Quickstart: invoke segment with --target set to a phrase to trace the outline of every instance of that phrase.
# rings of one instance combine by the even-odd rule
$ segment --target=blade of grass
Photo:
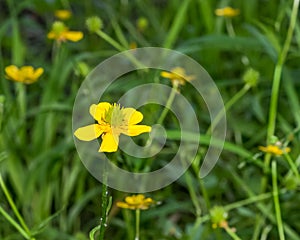
[[[25,222],[23,218],[19,212],[8,190],[4,182],[1,173],[0,175],[0,185],[7,199],[7,200],[11,207],[13,211],[21,225],[24,230],[28,236],[32,236],[31,235],[30,231]]]
[[[178,36],[183,26],[185,20],[186,14],[189,4],[192,1],[190,0],[184,0],[186,1],[182,1],[180,6],[178,7],[178,11],[175,16],[174,19],[173,23],[168,33],[163,45],[164,48],[171,48],[173,47]]]
[[[14,219],[0,206],[0,212],[3,216],[11,225],[15,227],[18,232],[26,239],[31,239],[31,238],[28,234]]]
[[[273,194],[273,198],[275,209],[276,218],[278,231],[279,237],[280,240],[285,240],[285,238],[283,226],[283,222],[282,222],[280,206],[278,189],[277,180],[277,165],[275,160],[273,160],[271,165],[272,171],[272,178]]]

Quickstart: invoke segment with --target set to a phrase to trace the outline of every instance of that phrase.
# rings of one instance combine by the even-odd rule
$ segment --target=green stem
[[[246,205],[247,205],[261,201],[265,200],[266,199],[271,198],[273,195],[273,193],[269,192],[268,193],[264,193],[259,195],[256,195],[252,197],[242,200],[235,202],[231,204],[225,206],[224,208],[226,211],[230,211],[231,210],[240,208]],[[285,192],[286,191],[282,191],[281,194]]]
[[[9,214],[0,206],[0,212],[7,221],[16,228],[19,233],[26,239],[32,239],[28,234]]]
[[[100,30],[99,30],[95,32],[96,34],[110,44],[115,48],[121,52],[127,50],[126,48],[121,45],[116,41],[104,32]]]
[[[195,191],[195,188],[193,183],[192,178],[188,170],[184,175],[185,175],[185,177],[189,193],[190,196],[194,206],[196,210],[196,214],[197,218],[201,216],[201,209],[197,195]]]
[[[139,240],[140,230],[140,209],[136,209],[136,227],[135,240]]]
[[[280,206],[278,189],[277,180],[277,167],[275,159],[273,162],[272,160],[272,177],[273,193],[273,197],[275,210],[277,225],[279,235],[279,239],[281,240],[285,240],[283,222],[282,222]]]
[[[107,174],[105,171],[104,175],[102,187],[102,199],[101,210],[101,214],[100,229],[99,240],[104,240],[104,236],[107,225],[106,219],[107,217],[107,213],[108,199],[108,195],[107,178]]]
[[[19,112],[20,116],[18,117],[22,120],[20,121],[25,121],[26,115],[26,91],[25,87],[23,83],[16,83],[16,85],[17,99],[19,107]]]
[[[191,0],[184,0],[186,1],[181,1],[181,5],[178,8],[178,12],[177,12],[172,25],[170,28],[170,30],[167,35],[167,36],[163,45],[164,48],[172,48],[179,34],[181,29],[184,25],[184,22],[187,15],[187,10]]]
[[[241,240],[241,238],[233,231],[235,230],[233,230],[229,227],[228,226],[224,228],[229,236],[233,239],[236,240]]]
[[[271,141],[273,134],[274,136],[276,124],[277,108],[279,96],[279,91],[282,72],[283,67],[291,42],[296,23],[299,5],[299,0],[294,0],[293,8],[292,10],[289,27],[288,29],[287,36],[275,67],[273,78],[273,82],[271,94],[269,113],[269,119],[267,129],[267,144],[270,145]],[[264,159],[264,163],[265,169],[269,169],[271,158],[271,154],[266,154]],[[268,177],[264,176],[261,181],[261,191],[264,192],[267,186],[267,178]]]
[[[116,41],[104,32],[100,30],[99,30],[95,32],[96,34],[110,44],[119,51],[121,52],[129,50],[125,47],[124,47],[121,45]],[[132,62],[134,64],[139,68],[143,69],[146,68],[143,64],[138,61],[130,52],[125,52],[126,55]]]
[[[236,35],[232,24],[232,20],[228,18],[229,19],[225,19],[226,21],[226,28],[229,36],[231,37],[235,37]]]
[[[0,95],[0,135],[1,137],[2,124],[4,117],[4,109],[5,99],[4,95]],[[0,142],[0,150],[1,148],[1,140]]]
[[[261,181],[261,192],[265,192],[267,187],[268,181],[268,175],[265,173],[268,171],[271,160],[271,156],[273,156],[269,153],[267,153],[266,155],[265,153],[264,162],[264,174]]]
[[[272,227],[273,226],[269,225],[267,226],[263,229],[263,230],[261,234],[261,236],[260,240],[267,240],[268,235],[272,228]]]
[[[206,207],[206,209],[210,209],[211,206],[208,193],[206,188],[204,184],[204,180],[200,175],[200,161],[202,157],[200,153],[198,153],[198,154],[194,160],[192,164],[192,166],[197,177],[199,183],[200,189],[201,193],[202,192]],[[201,206],[200,209],[201,211]]]
[[[289,154],[284,154],[285,159],[287,160],[291,168],[291,169],[295,175],[298,180],[299,180],[299,172],[296,165],[291,158]]]
[[[220,163],[223,168],[225,172],[225,169],[232,177],[235,182],[242,188],[249,197],[253,197],[256,195],[248,185],[244,181],[234,170],[231,166]],[[269,221],[273,224],[276,224],[276,220],[273,213],[269,211],[270,206],[270,203],[266,204],[259,202],[257,202],[256,206],[263,215],[262,217],[267,217]],[[292,229],[288,224],[284,223],[283,222],[285,232],[289,238],[289,239],[298,240],[300,239],[300,237],[297,232]],[[286,193],[285,189],[280,190],[280,194]]]
[[[246,199],[229,204],[225,206],[224,205],[224,210],[227,211],[240,208],[247,205],[255,203],[271,198],[273,195],[273,193],[269,192],[268,193],[264,193],[259,195],[253,195],[250,197]],[[198,229],[201,223],[208,221],[210,218],[209,214],[207,214],[201,217],[197,218],[196,222],[193,228],[194,229]],[[281,190],[280,193],[281,194],[285,193],[286,192],[285,190]]]
[[[221,118],[224,116],[225,112],[229,111],[230,108],[239,100],[246,94],[251,87],[249,84],[245,84],[243,88],[240,90],[227,102],[226,103],[224,107],[225,107],[225,111],[220,111],[214,119],[210,127],[208,128],[207,132],[208,134],[211,130],[212,126],[213,126],[217,125]]]
[[[11,207],[13,211],[20,223],[23,228],[29,237],[31,234],[31,233],[24,220],[18,210],[11,196],[10,195],[8,190],[4,182],[1,173],[0,176],[0,185],[7,199],[7,200]]]
[[[274,135],[276,124],[276,117],[278,101],[280,84],[282,71],[283,66],[286,59],[287,54],[289,50],[292,38],[296,23],[297,19],[299,4],[299,0],[294,0],[293,8],[292,10],[289,27],[288,30],[286,39],[284,45],[280,54],[276,65],[275,68],[273,79],[273,83],[270,104],[269,115],[269,119],[267,133],[267,143],[269,144],[272,136]]]
[[[163,122],[171,106],[178,91],[178,85],[173,85],[173,87],[167,101],[164,109],[160,116],[160,117],[157,122],[157,124],[161,125]]]

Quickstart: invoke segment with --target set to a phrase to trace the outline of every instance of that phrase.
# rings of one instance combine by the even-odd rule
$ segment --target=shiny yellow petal
[[[23,66],[22,68],[21,66],[20,72],[21,70],[22,74],[29,76],[33,75],[34,69],[32,66]]]
[[[79,139],[83,141],[90,141],[99,137],[103,132],[99,124],[94,124],[79,128],[73,134]]]
[[[5,72],[8,78],[12,80],[19,81],[20,81],[19,78],[19,71],[18,67],[17,67],[14,65],[9,65],[11,66],[7,66],[5,69]]]
[[[56,10],[54,14],[55,14],[55,15],[58,19],[65,20],[70,18],[72,14],[71,11],[62,9],[60,10]]]
[[[185,70],[183,68],[179,67],[174,67],[176,68],[171,69],[172,73],[182,76],[185,76]]]
[[[169,72],[163,71],[162,70],[161,75],[162,77],[171,79],[174,78],[174,74]]]
[[[102,142],[100,147],[99,152],[116,152],[118,148],[119,138],[119,136],[118,135],[114,135],[110,132],[105,134],[102,137]]]
[[[117,207],[128,209],[132,209],[132,207],[126,203],[124,202],[118,202],[116,203]]]
[[[90,111],[89,109],[91,116],[100,123],[101,122],[103,117],[104,117],[106,112],[112,105],[110,103],[106,102],[102,102],[100,103],[98,105],[94,104],[93,103],[90,107]]]
[[[79,31],[68,31],[64,33],[64,37],[68,40],[75,42],[76,42],[80,40],[83,38],[83,33]]]
[[[122,130],[122,133],[129,136],[135,136],[139,135],[143,133],[149,132],[151,131],[151,127],[146,125],[132,125],[127,127],[129,128],[126,130]]]
[[[37,79],[38,78],[44,73],[44,69],[42,68],[37,68],[33,74],[33,78]]]
[[[133,108],[125,108],[121,110],[124,115],[124,119],[126,124],[131,125],[137,124],[137,123],[141,122],[143,118],[143,114],[141,112],[137,111]]]
[[[240,14],[240,10],[238,9],[234,9],[230,7],[226,7],[218,9],[215,10],[215,14],[218,16],[229,17],[234,17]]]
[[[129,204],[141,204],[143,201],[145,197],[144,195],[140,194],[137,195],[129,196],[125,198],[125,202],[127,202]]]

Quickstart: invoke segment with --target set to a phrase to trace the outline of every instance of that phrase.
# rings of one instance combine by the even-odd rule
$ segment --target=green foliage
[[[92,177],[81,162],[74,146],[72,128],[72,109],[77,92],[86,75],[96,66],[107,58],[135,44],[139,47],[152,46],[170,48],[188,55],[198,62],[209,72],[219,89],[225,103],[227,122],[227,135],[222,154],[215,168],[203,179],[199,178],[199,169],[210,142],[210,122],[209,113],[202,98],[194,94],[192,86],[187,84],[179,90],[193,104],[201,129],[201,136],[188,132],[183,135],[186,141],[193,143],[201,140],[197,156],[186,173],[171,185],[148,195],[161,204],[140,213],[140,239],[281,239],[300,240],[299,206],[300,126],[300,67],[299,62],[300,26],[296,8],[298,1],[260,1],[256,0],[218,1],[213,0],[159,1],[108,1],[77,0],[47,1],[32,0],[22,1],[8,0],[0,2],[0,186],[0,239],[7,240],[33,239],[52,240],[86,240],[99,238],[100,218],[104,211],[101,207],[101,184]],[[173,114],[169,113],[163,121],[168,141],[159,155],[145,160],[131,158],[119,152],[112,156],[112,162],[129,171],[151,171],[163,167],[176,154],[182,135]],[[109,188],[110,203],[104,239],[134,239],[135,231],[134,212],[117,208],[115,203],[123,199],[127,194]],[[159,77],[159,71],[152,70],[146,73],[141,71],[130,73],[123,79],[116,81],[105,95],[106,101],[114,102],[127,91],[141,83],[160,82],[170,86],[170,82]],[[77,42],[57,42],[47,39],[47,35],[56,19],[53,12],[58,9],[69,9],[72,13],[72,17],[63,22],[68,28],[84,32],[84,38]],[[28,65],[44,68],[44,73],[36,83],[27,85],[6,80],[4,67],[12,64],[19,66]],[[280,156],[274,156],[260,152],[258,146],[265,146],[276,137],[272,143],[291,147],[291,153]],[[145,124],[155,125],[163,110],[163,106],[141,106]],[[230,19],[215,16],[214,9],[228,5],[240,9],[240,15]],[[229,228],[220,227],[214,228],[216,208],[224,216]],[[137,142],[146,143],[145,136],[135,137]],[[216,147],[221,144],[215,140]],[[133,57],[132,63],[138,64]]]

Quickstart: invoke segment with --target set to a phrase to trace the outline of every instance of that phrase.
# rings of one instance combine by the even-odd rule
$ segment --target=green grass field
[[[0,217],[0,240],[85,240],[92,239],[161,240],[165,239],[206,240],[242,239],[247,240],[300,240],[300,230],[300,39],[299,0],[168,0],[113,0],[23,0],[0,0]],[[143,193],[146,198],[135,196],[136,192],[119,191],[98,181],[86,168],[75,147],[74,140],[88,147],[88,151],[99,154],[88,141],[82,142],[79,138],[92,138],[81,131],[75,138],[72,123],[74,102],[80,87],[88,75],[98,64],[119,53],[130,49],[135,50],[144,47],[156,47],[170,49],[186,55],[193,59],[207,71],[218,88],[224,103],[226,114],[226,137],[221,155],[213,169],[203,179],[199,175],[201,166],[209,147],[214,126],[224,115],[220,112],[217,119],[211,119],[205,99],[195,89],[193,75],[184,79],[177,75],[171,80],[158,69],[133,71],[117,79],[105,92],[99,102],[117,103],[122,95],[143,84],[163,84],[172,90],[164,105],[149,104],[136,109],[144,115],[139,124],[150,126],[161,123],[166,133],[166,142],[155,156],[144,158],[127,154],[120,149],[103,153],[112,163],[129,172],[148,173],[161,168],[169,163],[179,150],[182,134],[176,115],[166,108],[172,105],[172,97],[181,95],[185,97],[195,113],[201,133],[184,132],[186,145],[180,158],[193,164],[174,182],[155,191]],[[138,145],[143,146],[148,142],[149,135],[146,127],[137,134],[127,132]],[[98,138],[103,149],[113,150],[113,141],[100,139],[110,136],[109,130],[101,130],[94,138]],[[124,108],[114,115],[106,109],[103,119],[97,121],[106,124],[118,114],[126,121]],[[189,156],[189,150],[200,140],[195,156]],[[128,55],[129,60],[138,66],[144,66],[138,59]],[[129,100],[134,104],[123,107],[132,107],[144,93]],[[81,112],[92,122],[88,107]],[[120,140],[127,141],[130,137],[123,134]],[[118,71],[113,65],[108,71]],[[117,119],[110,127],[121,123]],[[68,12],[56,12],[63,9]]]

